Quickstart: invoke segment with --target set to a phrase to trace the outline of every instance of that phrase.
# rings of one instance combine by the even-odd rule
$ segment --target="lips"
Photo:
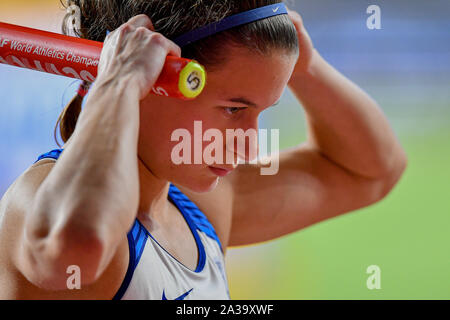
[[[229,174],[233,171],[233,169],[229,169],[213,167],[209,166],[208,168],[216,175],[220,177],[223,177]]]

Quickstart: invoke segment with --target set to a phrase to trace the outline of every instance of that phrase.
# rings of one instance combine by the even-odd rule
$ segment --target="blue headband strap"
[[[188,32],[174,39],[173,42],[182,47],[214,34],[248,23],[278,15],[284,14],[288,14],[286,7],[283,2],[279,3],[257,8],[230,16],[222,20]]]

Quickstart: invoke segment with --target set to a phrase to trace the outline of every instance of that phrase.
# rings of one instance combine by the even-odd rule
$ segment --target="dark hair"
[[[121,1],[107,0],[61,0],[65,8],[75,5],[79,7],[81,15],[80,28],[73,31],[77,37],[103,42],[106,36],[107,30],[115,30],[134,16],[142,13],[149,16],[156,31],[171,39],[190,31],[214,22],[220,21],[228,16],[260,7],[283,2],[279,0],[125,0]],[[287,15],[278,15],[224,31],[190,44],[182,48],[182,57],[190,59],[195,59],[210,71],[219,66],[226,60],[226,54],[225,45],[232,45],[246,48],[255,53],[263,55],[271,53],[274,48],[284,50],[288,53],[296,53],[299,47],[296,29]],[[76,123],[81,110],[83,98],[78,94],[65,108],[59,117],[54,132],[55,140],[59,146],[56,136],[57,127],[59,123],[61,137],[65,144],[75,129]],[[69,11],[63,21],[62,30],[65,35],[69,33],[68,24],[72,22],[73,14]]]

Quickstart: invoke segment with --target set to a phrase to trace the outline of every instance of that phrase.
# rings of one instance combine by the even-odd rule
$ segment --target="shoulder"
[[[25,209],[30,206],[35,195],[40,186],[50,172],[54,165],[55,160],[49,159],[42,159],[31,166],[20,175],[9,187],[0,201],[0,216],[4,218],[11,211],[26,211],[21,209]],[[3,218],[0,222],[3,222]]]
[[[19,176],[11,185],[0,200],[0,230],[5,230],[0,233],[0,243],[6,243],[9,241],[4,241],[6,236],[10,240],[15,237],[17,237],[23,225],[23,221],[26,214],[32,206],[34,199],[39,188],[42,183],[51,171],[56,160],[48,159],[42,159],[32,165]],[[8,245],[6,254],[9,255],[14,248]],[[0,254],[5,254],[2,249]]]
[[[30,206],[40,186],[51,171],[56,160],[46,159],[42,159],[31,166],[16,179],[7,190],[0,201],[0,217],[5,218],[5,216],[12,212],[21,213],[25,213]],[[4,219],[0,219],[0,223],[3,224]]]
[[[11,272],[16,262],[23,228],[26,215],[33,203],[36,194],[41,184],[49,173],[53,165],[54,160],[45,159],[34,164],[22,173],[11,185],[0,200],[0,259],[2,267],[9,267]]]
[[[21,216],[27,212],[31,206],[36,195],[41,185],[50,173],[56,163],[61,150],[55,150],[40,156],[38,160],[26,169],[9,187],[0,201],[0,217],[4,217],[12,214],[16,217]],[[4,220],[0,218],[0,224],[1,226]],[[18,225],[17,222],[14,226]]]

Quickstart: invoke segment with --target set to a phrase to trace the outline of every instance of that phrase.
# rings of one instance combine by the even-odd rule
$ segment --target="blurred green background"
[[[377,101],[385,113],[408,154],[409,165],[401,181],[384,200],[369,207],[326,221],[273,241],[257,245],[230,249],[227,254],[227,265],[232,299],[450,299],[450,131],[450,1],[435,1],[401,0],[393,1],[317,0],[313,1],[287,1],[288,5],[300,13],[317,49],[333,66],[361,87]],[[4,193],[11,183],[41,154],[57,147],[52,138],[53,127],[61,110],[76,90],[77,82],[55,76],[0,65],[0,96],[3,102],[0,112],[0,196]],[[57,31],[63,14],[58,0],[6,1],[0,2],[0,21]],[[305,118],[301,106],[287,89],[280,107],[265,111],[261,118],[261,128],[279,128],[282,148],[299,144],[306,139]],[[366,27],[367,7],[373,3],[381,7],[382,30],[370,30]],[[369,275],[365,272],[370,265],[378,265],[381,271],[381,289],[369,290],[365,284]]]

